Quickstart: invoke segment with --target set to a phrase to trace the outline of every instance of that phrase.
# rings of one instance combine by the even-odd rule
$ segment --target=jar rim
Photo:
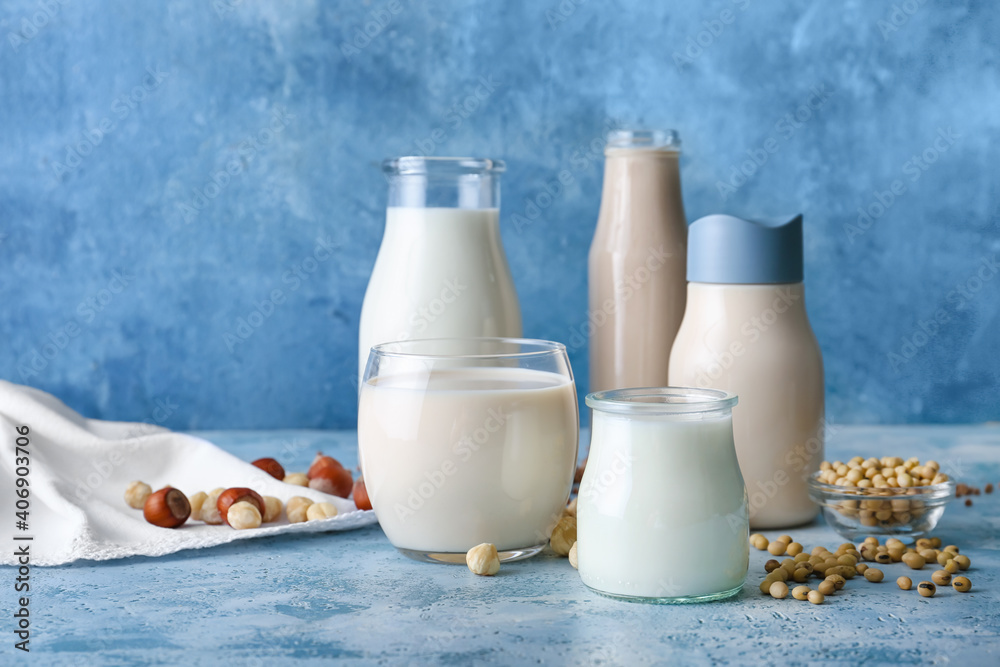
[[[677,131],[669,129],[617,129],[609,133],[606,147],[606,151],[630,149],[680,153],[681,148],[681,140]]]
[[[382,357],[398,357],[414,359],[515,359],[565,353],[567,348],[562,343],[540,339],[505,337],[472,337],[464,338],[410,339],[403,341],[395,341],[378,344],[371,348],[373,352]],[[464,345],[469,347],[494,345],[499,349],[507,346],[507,351],[458,353],[450,352],[434,353],[425,350],[441,344],[450,350],[459,349]],[[426,348],[422,353],[419,348]]]
[[[642,387],[601,391],[588,394],[585,400],[587,405],[597,411],[625,414],[686,414],[714,412],[733,408],[738,402],[738,396],[732,393],[715,389],[687,387]]]
[[[464,157],[402,156],[384,160],[381,165],[382,171],[387,174],[405,176],[411,175],[426,176],[440,175],[445,176],[491,174],[499,174],[504,172],[506,168],[504,161],[490,158]]]

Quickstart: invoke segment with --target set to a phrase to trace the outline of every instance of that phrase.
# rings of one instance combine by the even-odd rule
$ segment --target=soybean
[[[808,586],[803,585],[795,587],[792,591],[792,596],[797,600],[806,600],[810,594],[811,590]]]
[[[770,542],[766,548],[771,555],[778,556],[784,555],[786,552],[787,544],[779,540],[775,540],[777,541]]]
[[[921,569],[926,565],[926,560],[919,554],[915,552],[912,552],[903,554],[902,560],[906,565],[912,569],[917,570]]]
[[[952,585],[955,590],[963,593],[971,591],[971,581],[967,578],[963,576],[958,576],[952,581]]]
[[[876,568],[868,568],[864,573],[864,577],[870,582],[877,583],[882,581],[884,577],[884,573],[880,570]]]
[[[900,576],[896,581],[898,587],[902,590],[910,590],[912,586],[912,582],[911,579],[905,576]]]
[[[823,603],[825,599],[825,595],[819,590],[815,590],[809,592],[807,597],[808,601],[814,604],[818,605]]]
[[[761,534],[754,534],[749,537],[751,545],[760,550],[766,550],[768,546],[769,542],[765,536]]]
[[[944,570],[936,570],[932,575],[932,580],[935,584],[942,585],[948,585],[951,581],[951,575],[948,571]]]
[[[971,565],[971,561],[968,556],[964,555],[956,555],[953,559],[961,570],[967,570]]]
[[[838,574],[834,574],[827,576],[825,580],[833,582],[835,590],[840,590],[845,586],[846,582],[845,578]]]
[[[780,565],[778,561],[774,559],[771,559],[766,562],[764,566],[765,572],[770,573],[776,569],[780,567]]]
[[[787,545],[786,552],[789,556],[795,557],[802,553],[804,546],[796,542],[792,542]]]
[[[947,572],[951,574],[955,574],[960,569],[958,564],[954,559],[950,559],[945,563],[944,568]]]
[[[936,587],[934,583],[926,581],[923,581],[918,584],[918,591],[922,597],[933,597],[936,592]]]
[[[823,595],[832,595],[836,590],[834,582],[827,580],[823,580],[817,587],[817,592]]]
[[[772,583],[768,591],[771,596],[776,599],[781,599],[786,598],[789,592],[788,587],[784,582],[777,581]]]

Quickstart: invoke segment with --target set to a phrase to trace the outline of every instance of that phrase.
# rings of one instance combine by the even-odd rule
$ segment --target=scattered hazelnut
[[[550,537],[550,545],[553,551],[561,556],[568,556],[570,549],[577,539],[577,518],[567,514],[563,514],[554,528]]]
[[[144,504],[143,510],[146,521],[154,525],[166,528],[175,528],[180,526],[189,518],[191,511],[191,506],[186,496],[180,490],[170,487],[166,487],[149,495]]]
[[[267,496],[263,496],[264,506],[264,510],[262,518],[263,523],[270,523],[279,519],[282,511],[283,506],[281,500],[275,497]]]
[[[321,475],[323,471],[327,471],[343,469],[342,464],[334,458],[329,456],[323,455],[322,452],[318,452],[307,472],[307,475],[310,480]]]
[[[304,473],[297,472],[286,475],[282,480],[286,483],[304,487],[308,487],[309,483],[309,477]]]
[[[252,465],[256,466],[276,479],[282,480],[286,477],[284,469],[279,462],[272,458],[261,458],[252,462]]]
[[[226,490],[218,496],[217,507],[221,518],[223,522],[228,523],[227,512],[232,505],[238,502],[245,501],[250,502],[256,506],[258,513],[263,514],[264,506],[263,498],[257,493],[251,489],[244,487],[234,487]]]
[[[485,576],[490,576],[494,575],[499,571],[500,565],[499,556],[495,545],[488,543],[484,543],[474,547],[467,552],[466,561],[469,568],[474,574]]]
[[[578,569],[578,542],[574,541],[573,545],[570,550],[568,556],[570,564],[576,569]]]
[[[200,520],[209,525],[220,525],[224,522],[218,510],[217,503],[219,496],[226,490],[222,488],[216,488],[208,493],[201,507],[200,514]]]
[[[152,492],[151,487],[146,483],[139,481],[133,481],[127,487],[124,495],[126,503],[131,507],[135,509],[143,509],[146,501]]]
[[[578,499],[573,497],[564,509],[562,514],[565,514],[576,517],[577,515],[577,511]]]
[[[354,482],[350,471],[343,468],[323,467],[317,471],[315,475],[310,476],[309,484],[309,488],[331,495],[346,498],[351,494],[354,486]]]
[[[308,521],[321,520],[337,516],[338,512],[336,506],[331,503],[324,502],[310,504],[306,511],[306,516]]]
[[[361,510],[371,510],[372,506],[363,477],[359,477],[357,481],[354,483],[353,496],[356,507]]]
[[[294,496],[287,501],[286,506],[286,513],[290,523],[301,523],[308,520],[307,513],[308,508],[313,504],[312,500],[308,498],[299,496]]]
[[[256,528],[260,527],[262,520],[262,516],[256,505],[251,502],[245,501],[237,501],[230,506],[227,510],[227,523],[234,529],[239,530]]]
[[[189,497],[189,502],[191,506],[191,514],[190,518],[193,520],[201,520],[201,513],[204,503],[208,496],[208,494],[202,491],[200,491]]]

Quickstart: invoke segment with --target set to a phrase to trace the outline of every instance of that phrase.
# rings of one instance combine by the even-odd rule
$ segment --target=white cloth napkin
[[[28,545],[32,565],[59,565],[80,559],[103,560],[139,555],[157,556],[239,540],[285,533],[347,530],[376,523],[374,512],[357,510],[352,500],[332,497],[310,489],[286,484],[202,439],[142,423],[107,422],[83,418],[54,397],[42,391],[0,380],[0,534],[2,541],[0,564],[17,564],[15,549]],[[241,530],[189,521],[177,529],[161,528],[145,522],[141,510],[132,509],[124,501],[124,490],[132,480],[143,480],[155,490],[169,484],[189,494],[221,487],[244,486],[285,501],[296,495],[333,503],[340,512],[334,518],[290,525],[283,513],[280,520],[257,529]],[[26,530],[19,527],[20,516],[18,490],[28,488]],[[18,486],[17,478],[26,472],[27,486]],[[17,449],[20,437],[26,437],[29,443]]]

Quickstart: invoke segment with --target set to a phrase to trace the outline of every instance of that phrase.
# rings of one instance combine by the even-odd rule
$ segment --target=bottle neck
[[[686,228],[680,183],[679,152],[675,150],[608,148],[606,155],[599,224],[624,225],[666,225],[686,235]]]

